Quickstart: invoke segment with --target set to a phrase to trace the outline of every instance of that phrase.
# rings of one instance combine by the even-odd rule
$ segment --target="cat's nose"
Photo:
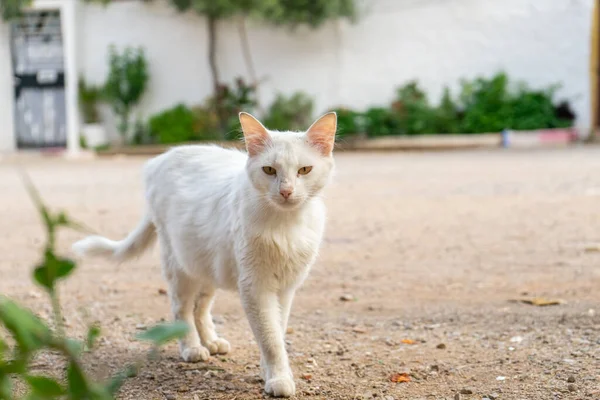
[[[288,189],[280,189],[280,193],[282,197],[287,200],[291,195],[293,191],[294,190]]]

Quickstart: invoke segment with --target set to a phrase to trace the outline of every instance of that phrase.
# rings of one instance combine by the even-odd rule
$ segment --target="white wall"
[[[590,118],[589,61],[592,0],[364,0],[366,9],[359,23],[354,25],[344,22],[330,24],[317,31],[299,29],[293,34],[286,30],[250,24],[249,35],[258,74],[266,80],[261,88],[261,101],[268,104],[278,91],[289,93],[302,89],[315,97],[318,113],[339,105],[362,107],[386,104],[394,95],[395,87],[416,77],[434,100],[438,98],[444,85],[456,85],[459,78],[493,73],[502,68],[512,77],[525,80],[535,87],[560,82],[565,86],[559,95],[572,101],[578,115],[578,125],[588,127]],[[211,93],[211,83],[207,60],[206,25],[204,20],[192,14],[182,15],[159,2],[150,6],[133,1],[113,4],[107,7],[95,5],[81,6],[78,15],[78,58],[80,71],[91,81],[101,83],[107,75],[107,49],[110,44],[145,46],[150,63],[151,83],[139,113],[145,116],[180,102],[199,103]],[[239,75],[247,76],[235,24],[226,21],[219,26],[218,56],[223,79],[229,81]],[[9,139],[11,107],[7,107],[7,99],[12,97],[12,84],[7,81],[7,31],[3,25],[0,34],[0,119],[3,133],[0,137],[0,146]]]
[[[489,75],[503,68],[511,78],[524,80],[533,86],[543,86],[558,82],[565,84],[560,94],[573,101],[581,122],[587,124],[589,120],[589,72],[590,40],[593,0],[410,0],[406,1],[380,0],[373,2],[372,12],[362,23],[344,30],[342,98],[351,99],[352,105],[365,106],[392,93],[390,86],[408,79],[419,78],[432,97],[438,99],[445,84],[455,85],[461,77],[471,78],[479,74]]]
[[[292,33],[285,29],[249,23],[249,36],[259,77],[265,79],[260,91],[262,104],[268,104],[279,90],[287,94],[300,89],[315,97],[318,113],[339,105],[361,108],[376,105],[385,105],[392,99],[397,86],[411,79],[417,78],[433,99],[438,99],[444,84],[455,88],[459,78],[491,74],[500,69],[507,71],[510,77],[527,81],[531,86],[538,87],[560,82],[564,85],[558,96],[571,101],[578,116],[578,125],[586,129],[590,123],[589,53],[593,0],[363,0],[365,10],[359,23],[354,25],[345,22],[331,23],[317,31],[301,28]],[[193,14],[182,15],[160,2],[150,5],[132,1],[107,6],[80,5],[77,16],[77,59],[81,73],[89,80],[100,84],[107,75],[107,51],[109,44],[145,46],[149,60],[151,77],[150,88],[139,111],[144,117],[180,102],[191,104],[202,102],[212,92],[207,58],[206,21]],[[13,92],[9,45],[8,25],[0,23],[0,151],[14,149],[13,108]],[[231,82],[239,74],[247,77],[236,26],[231,22],[222,22],[219,27],[218,58],[223,80]]]
[[[10,41],[9,28],[8,24],[0,22],[0,153],[14,150],[16,146],[16,141],[14,131],[14,119],[13,115],[14,99],[14,92],[12,66],[11,62]]]

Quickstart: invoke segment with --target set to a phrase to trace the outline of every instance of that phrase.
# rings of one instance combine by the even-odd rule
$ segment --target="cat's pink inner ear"
[[[240,112],[239,117],[245,141],[246,147],[250,157],[252,157],[262,152],[266,146],[270,143],[271,139],[267,130],[256,118],[249,114],[244,112]]]
[[[330,112],[321,117],[311,125],[306,134],[309,142],[312,146],[318,149],[323,156],[330,156],[333,150],[337,125],[337,116],[335,112]]]

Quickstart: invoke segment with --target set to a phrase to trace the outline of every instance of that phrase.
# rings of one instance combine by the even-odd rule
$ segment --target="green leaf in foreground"
[[[84,398],[88,392],[88,385],[82,370],[78,364],[74,362],[71,362],[68,368],[67,373],[69,392],[70,396],[75,399],[80,399]]]
[[[188,325],[182,321],[178,321],[168,324],[159,324],[137,335],[137,339],[152,342],[156,345],[161,345],[175,339],[181,338],[186,335],[189,329]]]
[[[99,337],[100,333],[100,328],[97,324],[93,324],[88,330],[86,344],[88,350],[93,348],[96,340]]]
[[[48,267],[45,265],[40,265],[35,268],[33,275],[36,282],[40,285],[44,287],[49,290],[53,290],[54,278],[50,276]]]
[[[7,374],[3,373],[3,371],[0,371],[0,399],[10,399],[12,395],[12,384],[10,376]]]
[[[0,365],[2,365],[2,361],[4,357],[5,352],[9,349],[8,348],[7,344],[3,341],[2,337],[0,337]]]
[[[36,189],[28,175],[23,171],[21,171],[22,179],[31,199],[38,210],[46,226],[47,232],[53,231],[54,227],[53,221],[50,214],[48,210],[42,201],[38,191]]]
[[[84,348],[84,343],[76,339],[70,338],[65,338],[64,343],[65,347],[68,351],[70,353],[71,357],[79,357],[81,354]]]
[[[57,258],[52,252],[47,251],[45,255],[44,263],[36,267],[34,271],[34,278],[38,284],[53,292],[56,280],[67,277],[75,269],[75,264],[72,260],[65,258]]]
[[[129,375],[127,370],[124,370],[113,376],[106,386],[106,390],[112,395],[116,395],[124,383],[128,376]]]
[[[42,376],[27,376],[25,379],[34,391],[35,393],[49,397],[54,396],[59,396],[64,394],[65,392],[64,388],[57,382],[50,378]]]
[[[63,212],[61,212],[55,217],[55,222],[57,226],[66,227],[80,232],[87,233],[93,233],[94,231],[90,228],[79,222],[73,220],[69,217]]]
[[[66,277],[72,272],[75,267],[75,263],[72,260],[64,258],[62,259],[57,259],[58,264],[57,269],[57,278],[62,278]]]
[[[19,306],[15,303],[5,297],[0,296],[0,320],[4,325],[12,334],[22,350],[26,352],[36,350],[50,342],[52,335],[48,327],[37,317],[29,311]]]

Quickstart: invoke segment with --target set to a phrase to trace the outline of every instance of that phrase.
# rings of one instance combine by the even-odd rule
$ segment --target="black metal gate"
[[[56,11],[38,11],[28,12],[11,24],[12,55],[15,91],[15,127],[18,148],[66,147],[66,119],[64,62],[60,12]]]

